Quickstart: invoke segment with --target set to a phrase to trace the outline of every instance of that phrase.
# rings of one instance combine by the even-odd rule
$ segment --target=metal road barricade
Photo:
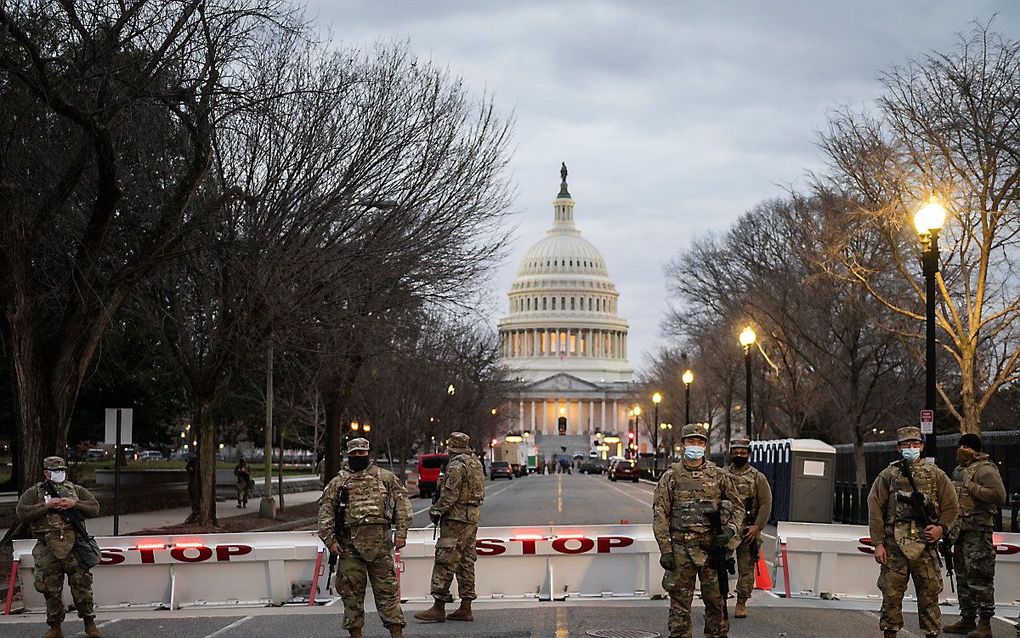
[[[880,567],[875,563],[867,526],[833,525],[782,522],[778,525],[776,555],[777,574],[773,591],[793,596],[849,598],[880,598],[881,594],[876,584]],[[997,552],[995,590],[998,605],[1013,605],[1020,601],[1020,534],[995,532],[993,537]],[[945,585],[942,597],[953,602],[955,598],[943,569]]]
[[[329,598],[324,548],[314,531],[97,538],[103,554],[100,564],[93,569],[95,599],[101,608],[139,607],[173,609],[198,606],[239,606],[325,603]],[[479,598],[560,600],[571,597],[653,597],[663,595],[657,547],[649,525],[479,528],[477,546],[476,585]],[[435,545],[430,529],[416,529],[410,531],[407,546],[399,552],[397,570],[402,600],[428,600]],[[15,575],[27,609],[43,610],[43,597],[33,587],[35,568],[32,552],[35,540],[20,540],[14,542]],[[370,596],[365,605],[374,606]]]

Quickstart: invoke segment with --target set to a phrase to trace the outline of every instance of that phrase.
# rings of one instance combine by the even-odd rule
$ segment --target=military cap
[[[350,440],[347,445],[347,452],[349,453],[357,451],[369,451],[370,447],[369,441],[367,439],[358,437]]]
[[[707,437],[706,430],[702,424],[686,424],[682,430],[682,439],[695,437],[703,439],[707,441]]]
[[[449,435],[447,446],[450,451],[457,452],[470,452],[470,438],[467,434],[460,432],[454,432]]]
[[[731,439],[730,444],[730,450],[739,449],[750,449],[750,439],[743,437],[736,437]]]
[[[67,470],[67,465],[64,459],[58,456],[50,456],[43,459],[44,470]]]
[[[906,426],[898,429],[897,432],[897,441],[900,443],[907,441],[924,441],[919,427],[913,426]]]

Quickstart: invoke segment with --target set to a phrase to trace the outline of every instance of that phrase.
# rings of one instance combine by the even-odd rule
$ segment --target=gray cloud
[[[602,250],[621,294],[620,311],[631,323],[631,363],[639,366],[660,340],[658,327],[668,304],[662,266],[699,233],[724,230],[735,218],[761,200],[781,194],[785,185],[800,183],[806,171],[820,169],[815,131],[824,128],[827,109],[849,103],[865,106],[880,93],[879,73],[932,50],[948,50],[975,19],[984,22],[997,13],[995,28],[1006,34],[1020,33],[1020,5],[1012,2],[826,2],[779,0],[764,2],[552,2],[535,0],[511,2],[382,0],[373,2],[311,0],[310,11],[344,43],[366,47],[379,40],[408,40],[415,53],[450,68],[475,90],[493,92],[502,111],[517,113],[516,150],[513,162],[520,226],[514,253],[493,281],[503,305],[491,310],[494,317],[506,311],[505,293],[517,270],[517,260],[551,223],[551,202],[557,191],[559,161],[567,161],[580,230]]]

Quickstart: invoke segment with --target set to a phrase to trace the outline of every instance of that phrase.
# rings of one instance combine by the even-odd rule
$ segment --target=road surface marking
[[[570,634],[567,625],[567,616],[565,608],[561,607],[557,607],[556,616],[556,629],[555,638],[569,638]]]
[[[899,630],[901,634],[913,638],[920,638],[915,634],[911,632],[904,627]],[[880,616],[872,611],[865,611],[864,613],[869,616],[880,622]]]
[[[622,494],[631,498],[649,507],[652,507],[652,503],[644,500],[633,494],[629,493],[610,483],[608,487],[617,491]],[[651,494],[648,495],[651,496]]]
[[[246,616],[204,637],[207,638],[213,638],[220,636],[224,634],[230,630],[239,626],[253,619],[253,616]]]
[[[98,624],[97,627],[98,628],[106,627],[107,626],[120,621],[121,620],[123,620],[119,618],[115,619],[112,619]]]
[[[562,513],[563,509],[562,492],[562,475],[557,475],[557,505],[558,513]]]

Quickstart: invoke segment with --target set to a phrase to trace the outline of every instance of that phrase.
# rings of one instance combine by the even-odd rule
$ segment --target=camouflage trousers
[[[371,560],[364,559],[351,544],[345,544],[337,565],[336,588],[340,595],[344,605],[343,628],[347,630],[364,627],[364,603],[367,582],[370,581],[376,605],[381,621],[387,628],[395,626],[402,627],[406,625],[397,594],[398,588],[393,557],[389,550],[381,551]]]
[[[880,628],[884,630],[899,630],[903,628],[902,602],[909,581],[912,577],[916,593],[920,627],[926,636],[937,636],[941,628],[941,615],[937,599],[943,588],[943,581],[934,550],[930,548],[924,551],[920,557],[914,560],[909,559],[894,541],[886,541],[885,545],[888,555],[888,562],[882,566],[877,585],[882,592],[883,598],[880,620]]]
[[[690,548],[674,543],[673,550],[675,570],[665,572],[662,583],[670,598],[670,605],[668,625],[670,638],[692,638],[693,634],[691,615],[691,608],[696,580],[700,581],[702,598],[705,605],[705,623],[704,634],[705,638],[726,638],[728,634],[729,622],[723,611],[725,606],[720,593],[718,576],[715,568],[710,565],[707,559],[707,551],[699,546]]]
[[[475,547],[478,525],[466,522],[442,519],[440,529],[440,537],[436,545],[434,566],[431,581],[431,594],[437,602],[452,603],[453,599],[449,589],[456,575],[459,598],[464,601],[473,600],[477,597],[475,587],[475,564],[477,556]]]
[[[95,616],[95,608],[92,589],[93,578],[90,571],[81,569],[73,549],[62,559],[58,558],[51,548],[42,542],[38,542],[32,551],[35,567],[34,588],[45,597],[48,624],[64,622],[65,614],[63,599],[63,582],[66,573],[71,594],[78,616],[82,618]]]
[[[993,616],[995,608],[994,597],[995,551],[992,536],[992,531],[969,530],[960,532],[954,544],[954,560],[958,586],[958,597],[962,616]]]
[[[238,480],[236,484],[237,502],[242,505],[246,504],[250,495],[250,482],[247,480]]]
[[[755,577],[755,563],[752,556],[755,545],[760,552],[760,540],[756,539],[753,543],[744,541],[740,544],[735,552],[738,576],[736,588],[737,598],[738,602],[744,602],[750,598],[753,589]]]

